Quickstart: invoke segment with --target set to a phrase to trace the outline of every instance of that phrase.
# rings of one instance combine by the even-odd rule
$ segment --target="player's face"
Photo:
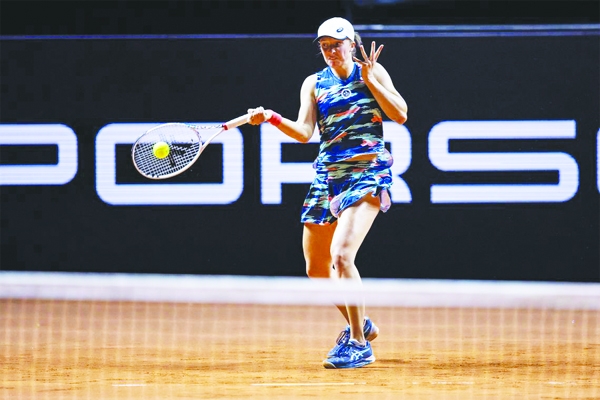
[[[329,66],[334,67],[342,65],[348,62],[352,62],[352,53],[353,43],[349,39],[341,40],[328,37],[324,37],[318,42],[325,61]]]

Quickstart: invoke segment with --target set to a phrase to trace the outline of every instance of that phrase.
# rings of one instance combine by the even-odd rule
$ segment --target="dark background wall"
[[[325,0],[185,0],[179,1],[147,0],[83,0],[79,1],[25,0],[3,0],[0,4],[0,30],[4,34],[182,34],[217,33],[313,33],[322,21],[333,16],[344,16],[356,24],[414,25],[499,24],[540,24],[597,23],[600,19],[600,6],[596,0]]]
[[[262,104],[293,118],[297,111],[299,89],[303,78],[324,66],[311,39],[319,18],[309,29],[304,24],[296,36],[232,38],[126,39],[1,39],[1,124],[58,123],[70,127],[77,136],[78,170],[73,180],[63,185],[0,185],[1,269],[9,270],[100,271],[216,274],[303,275],[301,228],[297,216],[308,185],[285,185],[281,205],[261,204],[261,148],[259,127],[241,127],[244,143],[244,190],[239,199],[230,205],[127,206],[106,204],[96,192],[97,133],[110,123],[153,123],[167,121],[222,121],[244,113],[247,108]],[[411,190],[412,201],[394,204],[391,210],[378,218],[357,261],[364,276],[418,278],[600,281],[600,207],[598,191],[599,69],[599,33],[591,34],[565,36],[543,35],[539,36],[462,37],[450,34],[437,37],[363,35],[386,44],[381,60],[411,108],[407,128],[412,139],[411,165],[402,176]],[[577,164],[579,181],[575,195],[564,202],[465,204],[433,204],[430,191],[433,184],[469,182],[514,183],[558,183],[557,168],[542,172],[482,173],[442,172],[432,165],[428,140],[431,129],[442,121],[571,121],[576,123],[575,139],[452,141],[451,152],[552,152],[570,155]],[[10,34],[156,33],[154,22],[149,32],[132,29],[129,24],[138,4],[129,5],[122,24],[114,14],[98,24],[95,11],[85,8],[76,15],[93,16],[82,28],[70,20],[65,31],[58,25],[26,24],[19,31],[14,24]],[[56,162],[56,148],[0,146],[0,165]],[[220,179],[215,167],[221,163],[217,144],[182,180]],[[117,179],[144,185],[128,161],[128,145],[116,148]],[[212,9],[233,11],[236,19],[249,6],[237,2]],[[280,10],[281,4],[254,2],[254,6]],[[310,162],[311,151],[300,150],[296,156]],[[220,33],[221,25],[213,31],[182,31],[186,33]],[[295,13],[286,9],[285,16],[293,22]],[[3,1],[2,18],[6,18],[7,7]]]

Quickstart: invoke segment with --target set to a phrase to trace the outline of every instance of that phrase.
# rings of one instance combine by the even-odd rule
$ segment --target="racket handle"
[[[229,121],[224,124],[223,125],[224,129],[226,130],[234,128],[247,123],[248,121],[249,113],[244,115],[236,118]]]

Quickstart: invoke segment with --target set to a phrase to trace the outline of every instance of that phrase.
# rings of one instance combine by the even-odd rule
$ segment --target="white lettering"
[[[390,142],[390,151],[394,159],[394,163],[391,168],[393,175],[393,184],[390,189],[392,199],[393,203],[408,203],[412,202],[412,196],[407,183],[399,177],[406,172],[411,164],[412,158],[412,143],[410,133],[406,127],[390,121],[383,122],[386,142]]]
[[[559,171],[559,184],[435,184],[431,186],[431,203],[476,203],[499,202],[565,202],[572,198],[578,190],[579,182],[578,165],[571,155],[557,152],[529,153],[522,152],[510,153],[449,153],[449,140],[456,139],[571,139],[576,137],[575,121],[446,121],[433,126],[429,136],[429,156],[433,165],[441,171]]]
[[[56,145],[58,149],[58,164],[0,165],[0,185],[64,185],[71,181],[77,173],[78,167],[78,148],[77,137],[71,128],[62,124],[0,124],[0,145]]]
[[[96,139],[96,190],[99,197],[108,204],[117,205],[192,205],[229,204],[237,200],[243,192],[243,138],[239,129],[235,128],[223,133],[215,138],[212,143],[221,143],[223,148],[223,183],[167,183],[117,184],[116,179],[116,144],[133,144],[142,133],[157,125],[145,123],[118,123],[106,125],[98,133]],[[196,125],[211,124],[215,123],[191,123]]]
[[[312,162],[282,162],[282,144],[289,143],[299,144],[299,142],[289,137],[270,124],[262,124],[260,127],[261,132],[260,136],[261,140],[261,200],[263,204],[281,204],[282,200],[282,185],[285,183],[308,183],[312,182],[314,175],[314,171],[312,167]],[[312,143],[319,143],[319,134],[316,129],[309,142]]]

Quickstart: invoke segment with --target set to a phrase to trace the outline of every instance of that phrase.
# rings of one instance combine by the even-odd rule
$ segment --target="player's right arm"
[[[297,120],[293,121],[283,116],[277,128],[290,137],[300,142],[305,143],[309,141],[313,134],[317,118],[317,108],[315,98],[316,74],[308,77],[303,82],[300,93],[300,106]],[[269,120],[273,114],[273,110],[266,110],[262,107],[248,110],[249,116],[249,123],[256,125]]]

